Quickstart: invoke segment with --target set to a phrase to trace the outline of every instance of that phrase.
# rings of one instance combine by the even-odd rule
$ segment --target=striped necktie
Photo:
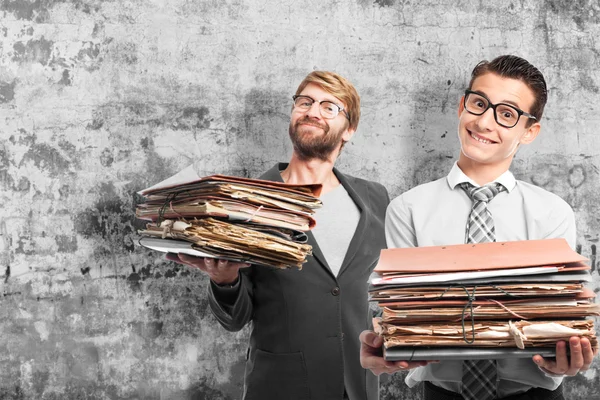
[[[491,183],[481,187],[476,187],[469,183],[463,183],[459,186],[466,192],[473,202],[471,212],[469,216],[466,228],[465,243],[471,243],[496,242],[494,222],[491,214],[487,207],[488,202],[492,200],[497,194],[505,189],[500,183]],[[495,360],[463,360],[462,395],[467,400],[487,400],[494,399],[496,395],[497,369]]]

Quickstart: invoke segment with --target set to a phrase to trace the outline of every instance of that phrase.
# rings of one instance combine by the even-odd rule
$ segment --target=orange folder
[[[564,265],[564,270],[590,269],[584,262],[589,260],[570,248],[566,240],[561,238],[551,239],[452,245],[405,248],[383,249],[375,272],[382,274],[397,273],[440,273],[493,270],[526,267]]]

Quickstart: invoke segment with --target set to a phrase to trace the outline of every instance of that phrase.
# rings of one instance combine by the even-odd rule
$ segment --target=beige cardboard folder
[[[478,244],[418,247],[414,248],[383,249],[375,272],[382,274],[389,273],[430,273],[491,270],[541,266],[560,265],[587,261],[587,259],[571,249],[565,239],[547,239],[543,240],[536,240],[482,243]]]

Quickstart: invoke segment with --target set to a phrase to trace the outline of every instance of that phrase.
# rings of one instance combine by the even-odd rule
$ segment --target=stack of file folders
[[[160,185],[141,191],[146,200],[136,207],[136,217],[148,221],[146,228],[139,231],[142,236],[139,243],[146,247],[164,252],[183,253],[201,257],[217,258],[279,268],[296,267],[300,268],[313,249],[308,245],[306,232],[316,224],[312,214],[322,205],[318,198],[322,185],[294,185],[276,182],[220,175],[206,177],[173,185]]]
[[[575,336],[588,338],[594,350],[599,348],[593,320],[585,317],[600,315],[600,306],[594,303],[595,293],[584,285],[591,280],[587,259],[572,250],[564,239],[539,240],[390,249],[382,250],[380,259],[370,282],[370,300],[377,302],[382,311],[382,316],[374,319],[375,330],[384,337],[384,357],[389,360],[421,360],[511,358],[530,357],[535,354],[554,356],[556,342]]]

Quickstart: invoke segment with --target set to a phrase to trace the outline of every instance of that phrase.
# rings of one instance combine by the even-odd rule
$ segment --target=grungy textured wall
[[[456,136],[456,106],[475,62],[509,52],[526,57],[545,73],[551,90],[541,136],[517,156],[513,170],[517,176],[563,196],[575,209],[578,226],[578,250],[592,261],[595,292],[600,290],[597,249],[600,232],[600,43],[600,3],[596,0],[507,0],[503,2],[432,0],[267,1],[251,0],[132,0],[128,2],[91,0],[0,0],[0,399],[236,399],[240,395],[248,331],[227,334],[209,313],[205,296],[207,280],[202,274],[183,269],[136,245],[135,192],[169,176],[194,162],[200,174],[223,173],[254,177],[291,154],[287,128],[292,95],[299,81],[313,69],[335,70],[355,83],[363,99],[363,116],[357,133],[337,164],[345,172],[383,183],[394,197],[413,186],[445,175],[458,151]],[[600,363],[597,359],[589,371],[566,381],[569,399],[600,399]],[[407,389],[398,374],[382,383],[382,399],[417,399],[417,392]]]

